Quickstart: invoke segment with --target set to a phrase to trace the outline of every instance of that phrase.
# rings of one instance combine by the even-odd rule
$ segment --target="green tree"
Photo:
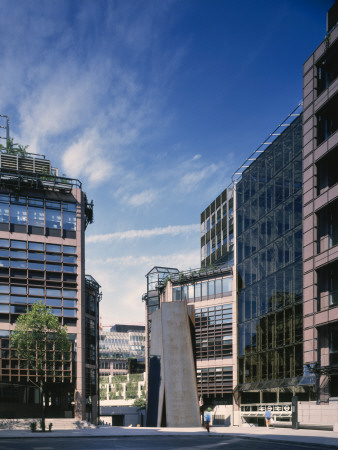
[[[40,392],[42,430],[45,431],[45,402],[43,399],[44,387],[46,382],[54,382],[62,380],[62,372],[60,369],[65,362],[69,361],[70,342],[67,335],[67,331],[66,327],[61,326],[58,318],[52,314],[51,309],[40,302],[33,304],[30,310],[18,317],[13,333],[11,335],[11,347],[16,350],[18,356],[22,367],[26,367],[29,371],[30,375],[29,381],[39,388]]]
[[[138,398],[133,402],[133,406],[137,407],[141,409],[145,409],[146,407],[146,402],[145,398]]]

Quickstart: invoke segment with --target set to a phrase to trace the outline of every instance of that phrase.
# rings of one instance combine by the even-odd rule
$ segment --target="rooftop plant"
[[[24,146],[20,144],[14,142],[12,138],[8,138],[10,139],[6,139],[6,146],[0,144],[0,150],[3,149],[5,150],[7,154],[9,154],[22,157],[26,157],[27,155],[27,151],[28,145]]]

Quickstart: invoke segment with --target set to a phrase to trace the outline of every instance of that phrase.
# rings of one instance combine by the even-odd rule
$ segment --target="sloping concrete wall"
[[[162,303],[161,307],[162,317],[163,341],[163,359],[165,394],[166,418],[168,427],[195,427],[200,426],[200,422],[195,369],[189,321],[184,302],[172,302],[170,303]]]
[[[151,314],[151,335],[149,380],[148,399],[147,422],[148,426],[163,426],[165,420],[167,427],[200,427],[200,421],[195,368],[192,345],[189,319],[184,302],[162,303],[161,309]],[[156,361],[155,371],[151,366],[151,361]],[[155,413],[157,418],[155,423]]]

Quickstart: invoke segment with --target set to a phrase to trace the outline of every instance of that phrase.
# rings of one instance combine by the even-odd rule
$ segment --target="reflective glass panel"
[[[15,248],[26,249],[26,241],[11,240],[11,245],[10,243],[11,248]]]
[[[67,230],[71,230],[76,231],[76,213],[74,212],[68,212],[64,211],[63,214],[63,229]]]
[[[75,307],[77,306],[77,302],[74,300],[63,300],[63,306],[66,307]]]
[[[26,287],[24,286],[13,286],[12,284],[11,289],[11,293],[16,294],[24,294],[28,293],[26,291]]]
[[[61,213],[58,211],[54,210],[46,209],[46,227],[48,228],[61,229]]]
[[[28,248],[31,250],[38,250],[43,251],[44,249],[44,245],[43,243],[29,242],[28,244]]]
[[[50,296],[57,297],[61,297],[61,290],[57,289],[48,289],[47,287],[47,295]]]
[[[195,298],[200,298],[201,296],[201,284],[199,283],[198,282],[195,286]]]
[[[0,303],[9,303],[9,295],[4,295],[0,294]]]
[[[28,252],[28,259],[33,260],[44,261],[45,257],[44,253],[36,252]]]
[[[8,204],[0,203],[0,222],[3,223],[8,223],[9,221],[9,208]]]
[[[76,263],[76,256],[65,256],[65,254],[63,257],[63,261],[66,263]]]
[[[46,251],[53,252],[59,252],[57,253],[61,252],[61,247],[60,245],[52,244],[46,244]]]
[[[28,258],[27,257],[27,255],[26,251],[14,250],[11,249],[11,258],[24,259]]]
[[[12,224],[25,225],[27,222],[27,209],[25,205],[19,205],[11,204],[10,213],[10,221]]]
[[[172,289],[172,291],[173,301],[177,301],[181,300],[181,289],[180,287],[176,287]]]
[[[42,208],[44,207],[44,203],[43,199],[31,198],[30,196],[28,199],[28,205],[30,206],[34,206]]]
[[[44,263],[37,263],[29,262],[28,264],[28,268],[30,269],[37,270],[44,270]]]
[[[73,309],[63,309],[63,315],[67,317],[76,317],[77,313],[77,310]]]
[[[61,262],[61,255],[59,254],[46,254],[46,261],[55,262]]]
[[[68,290],[64,289],[63,292],[63,296],[65,297],[76,298],[77,296],[77,291],[75,290]]]
[[[210,281],[208,283],[208,294],[209,296],[213,296],[214,294],[215,287],[214,284],[214,280]]]
[[[27,297],[23,296],[15,296],[11,295],[11,303],[27,303]]]
[[[223,291],[224,293],[233,291],[232,290],[232,277],[228,277],[223,279]]]
[[[11,267],[16,268],[20,268],[24,269],[27,268],[27,261],[19,261],[11,260]]]
[[[72,273],[76,273],[76,266],[68,266],[64,265],[63,268],[63,272]]]
[[[46,210],[47,208],[49,209],[53,209],[60,210],[61,208],[61,203],[57,201],[47,201],[46,199]]]
[[[32,226],[40,227],[44,227],[45,217],[44,209],[31,206],[29,206],[28,209],[28,224]]]
[[[61,306],[61,300],[50,298],[46,298],[46,305],[49,306]]]
[[[63,205],[63,209],[62,207],[63,211],[77,212],[76,211],[76,203],[65,202],[64,200]]]
[[[44,294],[44,289],[42,288],[34,288],[30,287],[29,290],[29,295],[39,296],[43,296]]]
[[[63,248],[64,253],[75,254],[76,254],[76,247],[74,246],[70,246],[64,245]]]
[[[57,272],[61,271],[61,265],[55,264],[48,264],[47,262],[46,266],[46,270],[51,271],[57,271]]]

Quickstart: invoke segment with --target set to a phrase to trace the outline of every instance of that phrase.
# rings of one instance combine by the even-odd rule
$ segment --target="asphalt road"
[[[226,437],[220,437],[209,435],[203,436],[163,436],[159,437],[155,436],[139,437],[107,437],[47,438],[7,439],[0,439],[0,450],[11,450],[15,449],[24,450],[110,450],[118,449],[129,450],[147,450],[151,449],[166,450],[176,449],[183,450],[193,449],[216,450],[241,450],[245,449],[256,450],[275,450],[320,449],[324,449],[321,445],[309,447],[303,444],[289,443],[268,442],[256,439],[230,436]]]

